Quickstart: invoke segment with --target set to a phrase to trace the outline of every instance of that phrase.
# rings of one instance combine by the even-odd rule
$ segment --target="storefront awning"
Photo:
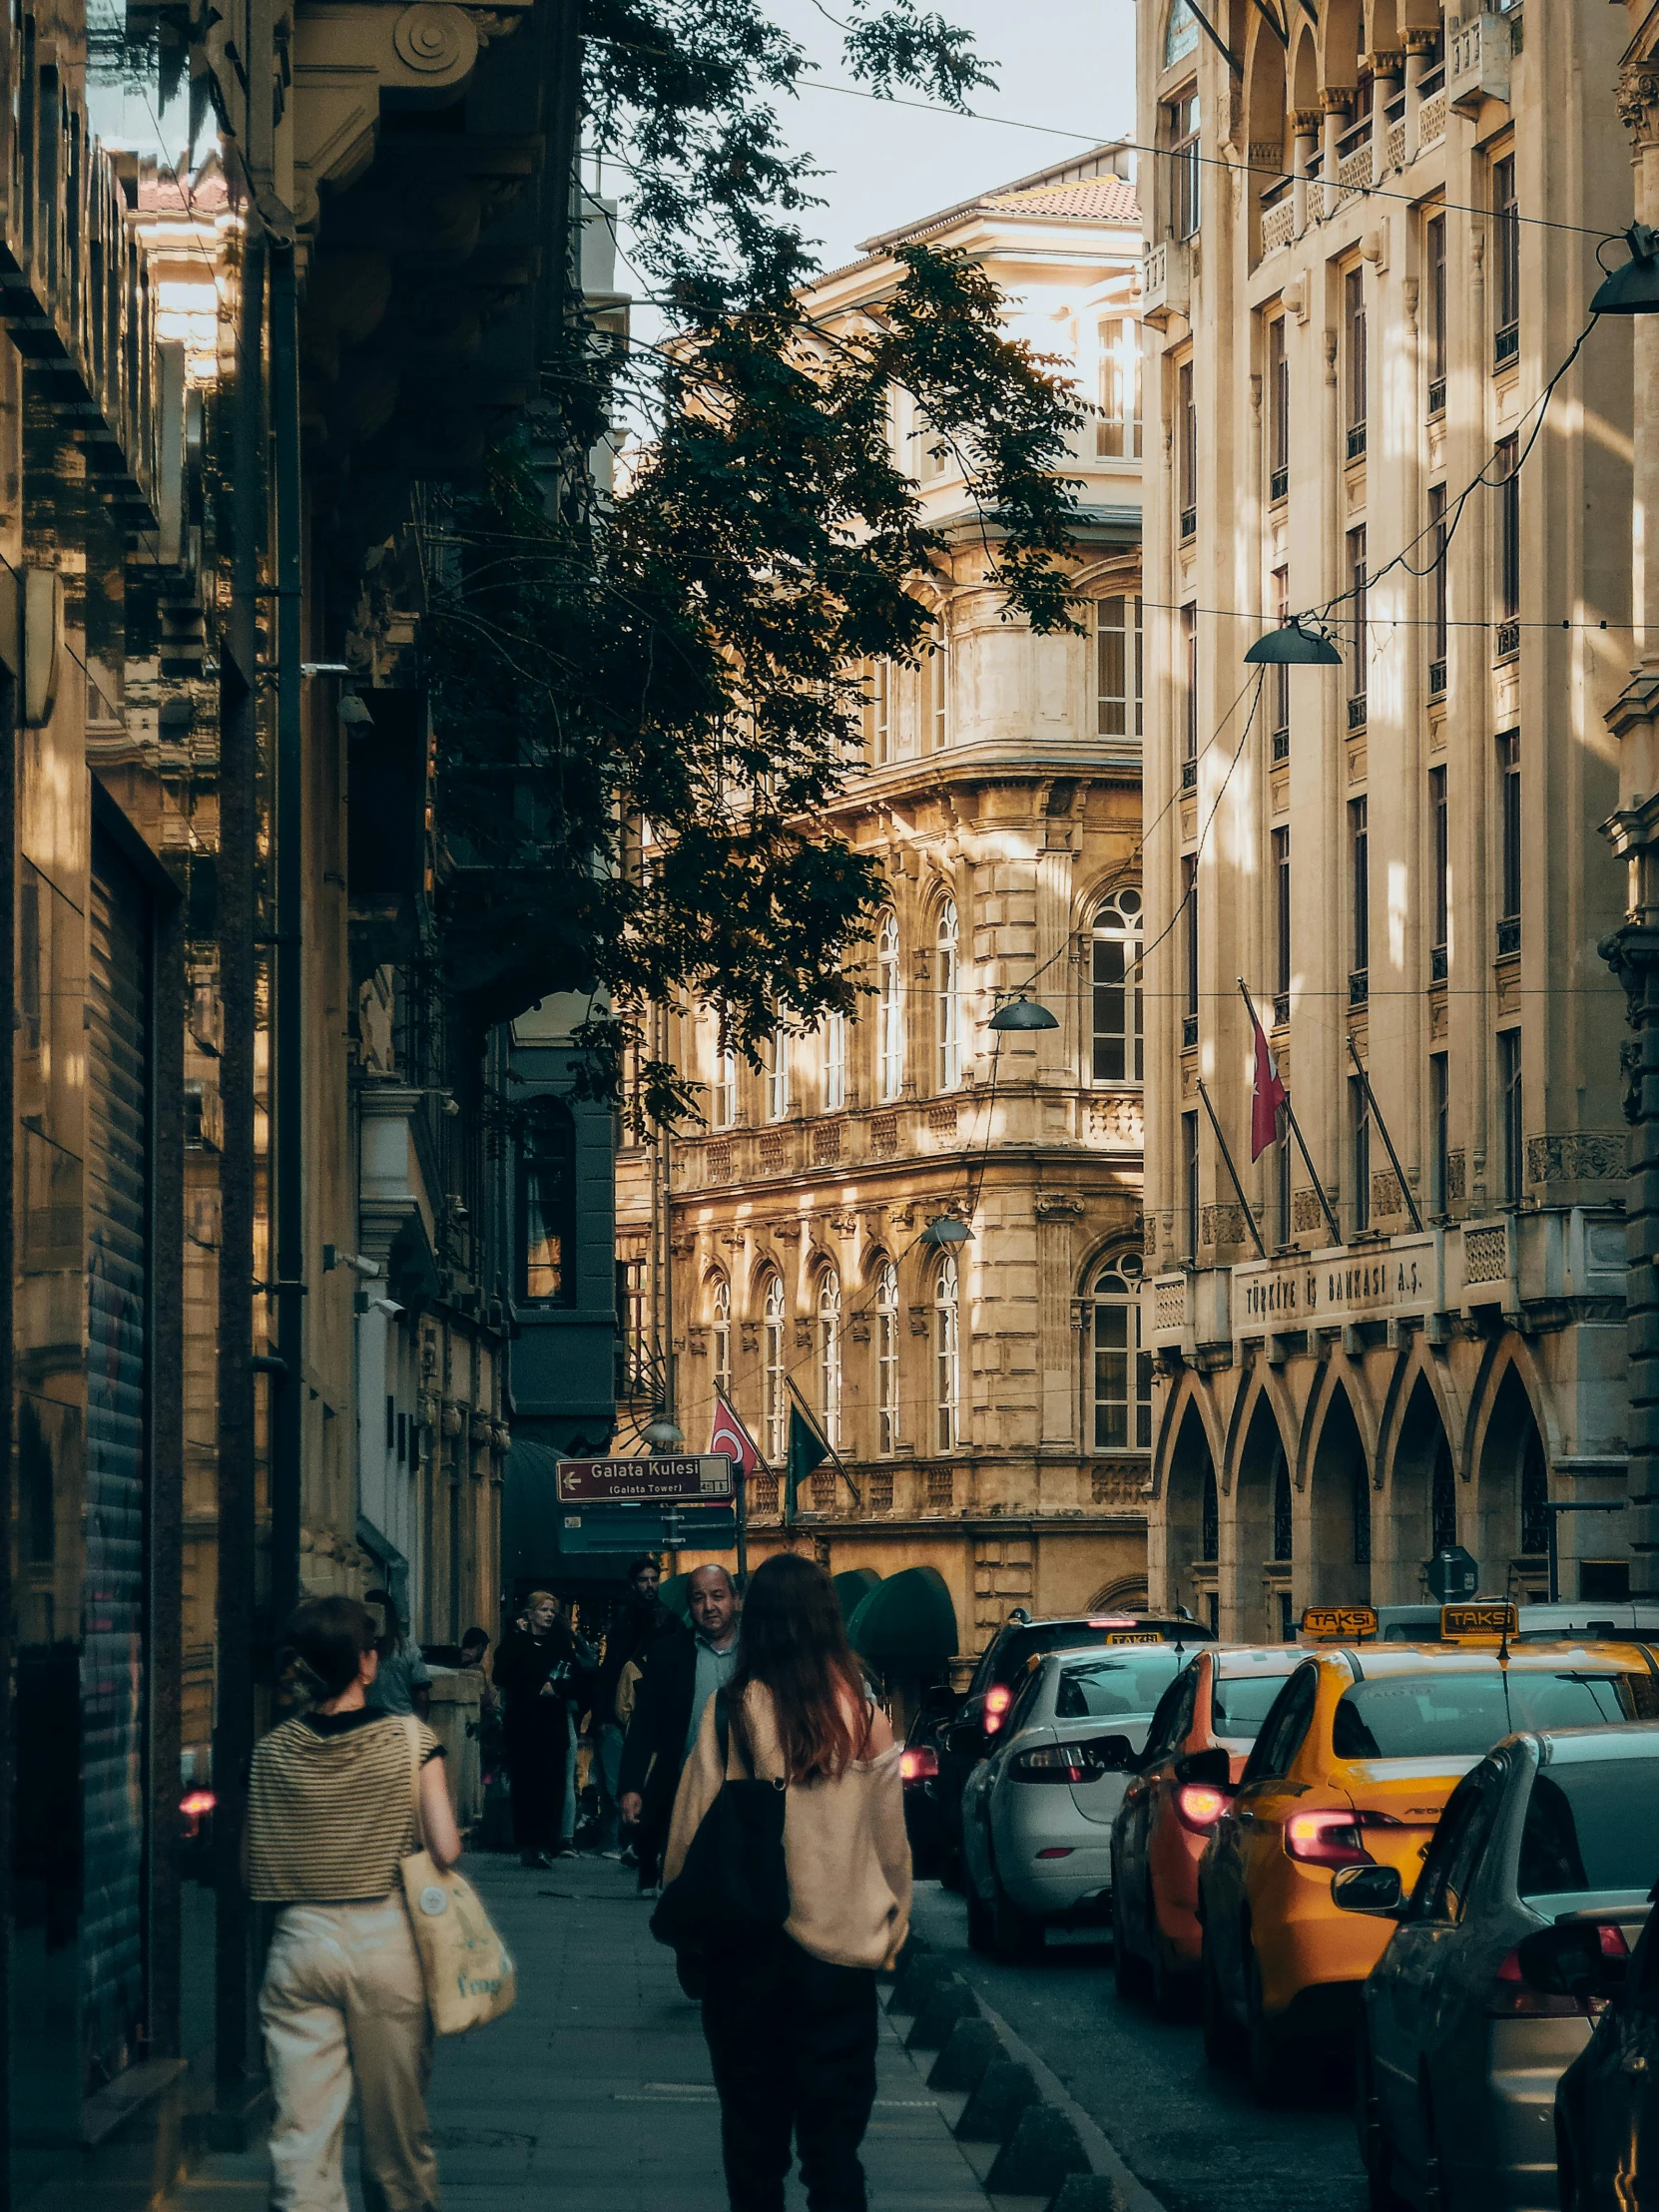
[[[936,1665],[953,1658],[958,1650],[958,1633],[952,1598],[943,1579],[934,1567],[923,1565],[905,1569],[870,1588],[849,1624],[849,1637],[858,1655],[876,1665]]]
[[[864,1599],[882,1580],[880,1573],[872,1567],[865,1565],[844,1570],[832,1576],[832,1583],[839,1606],[843,1622],[849,1625]]]

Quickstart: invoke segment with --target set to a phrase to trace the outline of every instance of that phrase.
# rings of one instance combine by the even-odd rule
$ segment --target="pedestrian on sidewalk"
[[[682,1770],[696,1742],[703,1716],[716,1691],[726,1685],[737,1663],[740,1607],[735,1583],[725,1566],[709,1564],[696,1568],[687,1581],[691,1627],[661,1639],[646,1657],[625,1739],[619,1773],[619,1796],[622,1819],[635,1827],[640,1889],[649,1893],[655,1886]]]
[[[408,1734],[403,1718],[375,1710],[366,1702],[379,1665],[376,1622],[365,1604],[337,1595],[301,1604],[286,1627],[284,1662],[311,1700],[309,1711],[281,1723],[258,1744],[252,1764],[245,1849],[251,1896],[278,1908],[259,2003],[274,2101],[272,2212],[346,2212],[342,2132],[354,2089],[359,2110],[361,2193],[376,2212],[434,2212],[439,2188],[425,2105],[433,2040],[422,1975],[400,1885],[400,1862],[422,1844],[441,1871],[455,1866],[461,1853],[437,1739],[421,1722],[417,1828]]]
[[[664,1865],[665,1882],[678,1875],[697,1829],[727,1778],[745,1772],[788,1784],[783,1841],[791,1911],[782,1931],[707,1958],[702,2019],[721,2103],[724,2164],[732,2212],[783,2212],[793,2135],[811,2212],[864,2212],[866,2194],[858,2152],[874,2099],[877,2028],[875,1972],[893,1962],[907,1935],[912,1872],[904,1825],[898,1750],[884,1714],[868,1698],[829,1574],[807,1557],[780,1552],[759,1567],[746,1594],[741,1653],[721,1703],[731,1728],[724,1760],[712,1704],[679,1786]]]
[[[576,1644],[551,1592],[532,1591],[522,1614],[503,1638],[493,1667],[496,1687],[505,1696],[504,1744],[511,1787],[514,1834],[524,1866],[549,1866],[560,1849],[569,1729],[567,1705],[576,1670]]]
[[[364,1603],[381,1608],[384,1626],[378,1638],[379,1666],[368,1702],[371,1708],[384,1715],[415,1715],[424,1722],[429,1714],[431,1675],[420,1649],[407,1635],[393,1598],[383,1589],[368,1590]]]
[[[594,1747],[593,1766],[599,1809],[594,1846],[603,1856],[615,1856],[623,1842],[620,1779],[623,1744],[628,1718],[619,1701],[623,1672],[630,1665],[640,1668],[653,1646],[679,1631],[679,1623],[659,1597],[660,1571],[656,1557],[642,1554],[627,1566],[625,1603],[606,1635],[604,1653],[593,1685],[591,1719]]]

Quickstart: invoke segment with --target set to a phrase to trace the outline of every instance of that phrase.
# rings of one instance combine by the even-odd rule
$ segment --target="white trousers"
[[[354,2084],[359,2105],[361,2186],[367,2212],[435,2212],[438,2190],[425,2103],[433,2039],[419,1964],[402,1898],[395,1894],[369,1903],[287,1906],[278,1915],[259,2003],[276,2109],[270,2145],[274,2171],[272,2212],[347,2212],[342,2133]]]

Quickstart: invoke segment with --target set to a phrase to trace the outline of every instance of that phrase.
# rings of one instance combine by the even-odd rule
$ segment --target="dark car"
[[[939,1874],[944,1846],[939,1790],[940,1756],[943,1736],[951,1724],[956,1704],[955,1696],[947,1686],[925,1693],[920,1707],[907,1732],[901,1756],[902,1795],[907,1838],[915,1877],[926,1880]]]
[[[1144,1641],[1207,1643],[1215,1641],[1212,1631],[1195,1621],[1175,1614],[1102,1614],[1033,1619],[1014,1614],[982,1653],[950,1726],[940,1735],[936,1787],[940,1827],[939,1877],[953,1888],[961,1883],[961,1799],[968,1776],[993,1746],[1003,1728],[1018,1685],[1031,1659],[1056,1651]]]
[[[1600,2013],[1588,2042],[1563,2072],[1557,2084],[1554,2115],[1560,2203],[1564,2212],[1625,2212],[1659,2200],[1659,1916],[1650,1917],[1628,1961],[1592,1916],[1561,1924],[1530,1939],[1535,1953],[1528,1970],[1529,1981],[1560,1992],[1560,2003]]]

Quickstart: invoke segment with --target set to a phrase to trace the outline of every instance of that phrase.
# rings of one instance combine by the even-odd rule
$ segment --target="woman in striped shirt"
[[[285,1631],[286,1658],[311,1707],[266,1735],[253,1756],[245,1849],[252,1896],[279,1907],[259,2005],[276,2108],[271,2140],[274,2212],[347,2212],[342,2152],[345,2117],[354,2085],[359,2106],[363,2195],[382,2212],[429,2212],[437,2203],[437,2179],[424,2104],[432,2037],[420,1967],[401,1893],[399,1863],[422,1844],[442,1870],[456,1864],[461,1852],[436,1738],[422,1722],[373,1710],[365,1702],[377,1668],[376,1625],[366,1606],[343,1596],[301,1604]]]

